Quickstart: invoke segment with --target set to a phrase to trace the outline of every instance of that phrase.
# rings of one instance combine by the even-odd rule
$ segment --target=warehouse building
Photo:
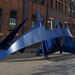
[[[22,35],[20,34],[26,31],[32,27],[33,27],[36,22],[38,21],[37,10],[39,9],[42,19],[43,17],[43,22],[46,28],[47,29],[51,29],[56,27],[56,19],[58,19],[61,25],[61,27],[65,28],[67,26],[69,27],[71,31],[73,36],[75,36],[75,1],[73,0],[0,0],[0,40],[1,40],[7,35],[19,24],[24,20],[24,18],[28,17],[28,20],[19,32],[17,33],[16,37],[20,35]]]

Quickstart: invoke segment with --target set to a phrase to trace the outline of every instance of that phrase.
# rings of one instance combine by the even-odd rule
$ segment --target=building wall
[[[10,15],[10,11],[16,11],[17,13],[17,26],[22,20],[22,1],[20,0],[0,0],[0,9],[2,9],[2,29],[0,35],[1,33],[0,38],[1,39],[2,39],[7,35],[9,34],[9,29]],[[7,24],[4,24],[5,23]],[[20,35],[20,32],[19,33]]]
[[[8,23],[6,24],[2,24],[2,32],[0,33],[0,37],[1,41],[7,34],[8,36],[9,30],[10,13],[11,9],[12,11],[16,11],[17,13],[17,25],[21,23],[22,20],[26,17],[28,17],[28,20],[25,24],[23,28],[25,32],[26,31],[32,27],[32,15],[36,15],[36,22],[38,21],[37,10],[37,9],[39,10],[41,15],[44,19],[44,24],[47,29],[50,29],[50,24],[46,21],[52,21],[53,23],[53,28],[57,27],[56,26],[56,20],[57,18],[62,25],[62,27],[65,27],[65,25],[70,25],[71,32],[73,33],[73,24],[75,29],[75,18],[71,17],[73,16],[68,16],[68,4],[71,3],[72,3],[72,6],[73,4],[75,8],[75,3],[73,2],[71,1],[73,0],[66,0],[66,2],[65,4],[65,0],[62,1],[64,2],[62,2],[58,0],[57,1],[57,10],[56,7],[56,0],[52,0],[52,7],[51,4],[51,0],[48,0],[48,3],[47,0],[44,0],[44,4],[40,4],[42,3],[40,1],[42,0],[35,0],[33,3],[32,0],[24,0],[24,3],[23,0],[0,0],[0,9],[2,9],[2,23]],[[21,29],[18,34],[20,35],[22,31]],[[62,10],[62,6],[61,4],[63,4],[63,8]],[[24,5],[24,11],[23,8],[23,3]],[[60,8],[59,5],[59,1],[60,2]],[[64,23],[67,22],[67,24]],[[25,13],[24,15],[22,14]],[[74,12],[75,14],[75,11]]]
[[[75,39],[75,1],[73,0],[68,0],[68,4],[71,4],[71,9],[74,5],[74,18],[72,15],[72,8],[71,11],[71,16],[68,16],[68,23],[72,33],[73,34],[73,30],[74,30],[74,35],[72,36],[74,36]],[[73,25],[74,25],[74,26],[73,27]]]
[[[50,28],[48,27],[49,25],[46,21],[46,20],[51,21],[53,21],[53,28],[57,27],[56,26],[56,20],[57,18],[62,25],[62,27],[65,27],[66,25],[70,27],[71,32],[73,33],[73,24],[75,28],[75,18],[72,17],[72,16],[68,16],[68,4],[71,3],[74,7],[74,8],[75,9],[75,3],[75,2],[74,2],[71,0],[63,0],[63,2],[62,2],[59,0],[57,0],[57,10],[56,7],[56,0],[52,0],[52,7],[51,4],[51,0],[48,0],[48,2],[47,4],[47,0],[43,0],[45,1],[43,6],[42,4],[41,6],[40,0],[35,0],[35,2],[32,2],[32,0],[29,0],[29,4],[27,5],[29,5],[28,10],[29,8],[28,12],[29,16],[28,14],[29,19],[28,24],[30,28],[31,26],[32,13],[33,15],[34,13],[37,17],[37,10],[38,8],[40,12],[42,17],[44,17],[44,26],[45,24],[46,28]],[[75,31],[74,29],[74,33],[75,35]],[[74,12],[75,13],[75,10],[74,9]],[[59,4],[60,2],[60,6]],[[48,4],[48,6],[46,5]],[[63,8],[62,6],[63,4]],[[48,16],[47,14],[48,12]],[[72,13],[70,14],[72,15]],[[38,18],[37,19],[38,21]]]

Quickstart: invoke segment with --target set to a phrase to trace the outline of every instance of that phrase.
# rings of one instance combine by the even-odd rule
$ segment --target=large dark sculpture
[[[18,27],[11,32],[2,42],[1,40],[0,47],[1,48],[0,55],[0,60],[4,58],[4,57],[17,51],[23,52],[25,49],[27,47],[37,43],[41,42],[42,45],[40,47],[37,53],[37,55],[40,55],[40,51],[42,51],[43,55],[47,58],[48,58],[48,54],[51,54],[58,51],[62,52],[62,51],[71,53],[75,53],[75,46],[74,41],[68,28],[65,29],[60,27],[58,20],[56,20],[57,22],[57,28],[50,30],[46,30],[42,23],[42,21],[39,11],[37,11],[38,15],[38,19],[39,19],[38,21],[31,29],[24,33],[19,37],[13,40],[12,40],[18,31],[22,26],[27,19],[26,19],[19,25],[18,26]],[[64,38],[64,41],[61,46],[61,42],[62,38]]]

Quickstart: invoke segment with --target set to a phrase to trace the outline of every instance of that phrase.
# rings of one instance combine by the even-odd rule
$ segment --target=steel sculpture
[[[48,57],[48,55],[54,53],[58,51],[62,51],[71,53],[75,53],[75,46],[74,41],[68,28],[65,29],[60,27],[60,25],[58,21],[59,20],[56,20],[57,24],[57,28],[50,30],[46,30],[43,24],[42,23],[42,19],[40,15],[39,11],[37,11],[39,21],[38,19],[38,22],[33,26],[35,27],[33,27],[29,30],[21,35],[20,37],[16,38],[13,40],[14,37],[20,28],[22,27],[24,23],[27,19],[24,20],[21,24],[17,26],[18,27],[14,29],[5,39],[1,41],[0,46],[1,49],[0,54],[0,60],[4,58],[4,57],[17,51],[20,51],[21,53],[24,52],[25,48],[40,42],[42,42],[42,46],[40,46],[39,51],[38,49],[37,55],[40,55],[40,51],[42,51],[44,56],[44,57]],[[63,36],[64,40],[64,42],[61,46],[60,43],[62,39]],[[68,43],[67,41],[68,39]]]

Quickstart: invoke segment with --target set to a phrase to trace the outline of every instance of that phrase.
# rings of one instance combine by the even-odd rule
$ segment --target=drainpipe
[[[48,0],[47,1],[47,5],[46,16],[46,30],[47,28],[48,24],[47,20],[48,22]]]
[[[24,19],[25,14],[24,16],[25,13],[25,0],[22,0],[22,22]],[[24,24],[22,28],[22,33],[24,33]]]

